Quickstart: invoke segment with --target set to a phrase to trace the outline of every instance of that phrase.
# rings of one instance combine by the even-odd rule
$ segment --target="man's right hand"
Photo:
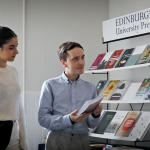
[[[84,113],[77,116],[76,113],[78,112],[77,108],[75,111],[71,112],[70,116],[70,120],[73,122],[77,122],[80,123],[87,119],[87,118],[91,113],[92,112],[86,113]]]

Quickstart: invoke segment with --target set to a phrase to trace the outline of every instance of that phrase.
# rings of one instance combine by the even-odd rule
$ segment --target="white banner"
[[[120,39],[134,36],[143,34],[150,33],[150,8],[143,10],[129,14],[119,17],[115,18],[105,21],[103,21],[103,42],[107,42]]]

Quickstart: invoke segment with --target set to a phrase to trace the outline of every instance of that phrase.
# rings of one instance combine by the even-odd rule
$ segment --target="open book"
[[[76,115],[81,115],[79,114],[91,112],[95,109],[98,104],[99,106],[99,104],[102,100],[104,96],[102,95],[100,95],[94,99],[86,101],[80,109]]]

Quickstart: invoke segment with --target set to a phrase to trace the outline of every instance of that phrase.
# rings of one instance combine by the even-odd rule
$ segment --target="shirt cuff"
[[[70,116],[69,118],[70,114],[67,115],[64,115],[63,118],[62,122],[64,127],[68,127],[73,126],[73,125],[70,120]]]
[[[97,118],[94,118],[91,113],[89,116],[90,121],[92,121],[99,120],[101,115]]]

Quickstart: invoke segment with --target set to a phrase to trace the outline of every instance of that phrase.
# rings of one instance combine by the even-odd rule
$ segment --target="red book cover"
[[[102,53],[104,54],[99,54],[92,65],[89,70],[96,70],[104,57],[106,54],[107,53]]]
[[[115,66],[122,55],[124,50],[122,49],[120,50],[116,50],[111,57],[108,62],[105,68],[103,69],[107,69],[115,67]]]

